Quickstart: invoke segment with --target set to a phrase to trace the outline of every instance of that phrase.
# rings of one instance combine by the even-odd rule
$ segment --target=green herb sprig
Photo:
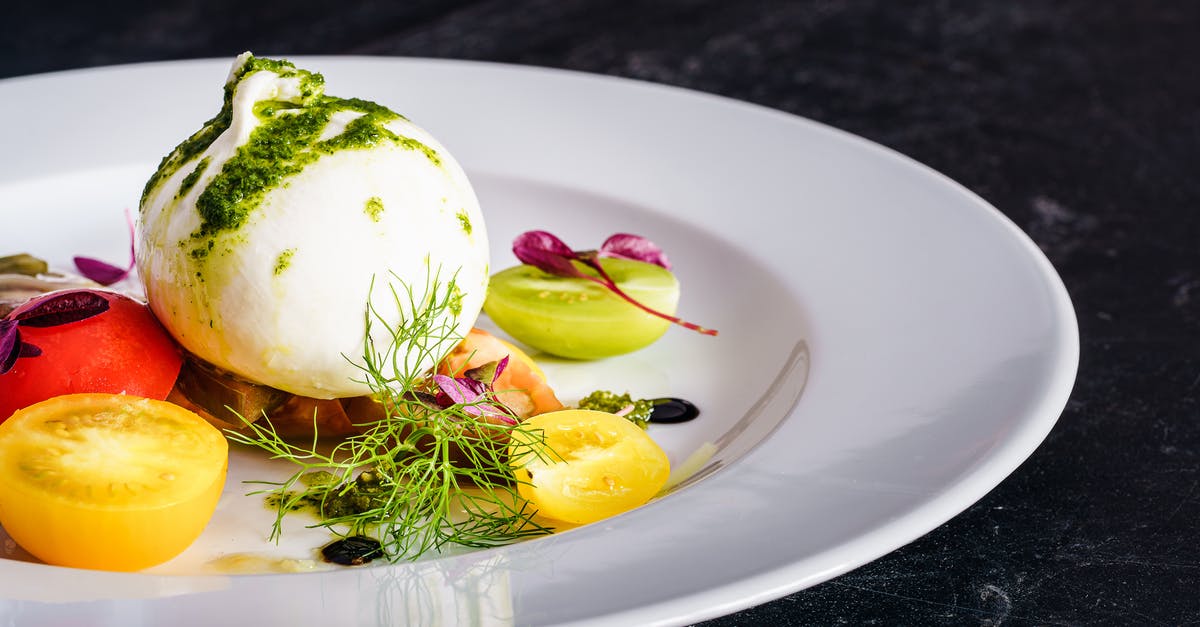
[[[284,481],[251,481],[272,487],[251,494],[266,494],[278,509],[270,539],[278,540],[286,513],[314,504],[323,517],[315,526],[327,527],[338,536],[368,535],[379,540],[388,560],[414,559],[450,544],[479,548],[492,547],[552,531],[533,520],[534,510],[517,495],[515,477],[508,464],[510,441],[529,442],[528,447],[543,444],[536,431],[515,439],[509,436],[523,427],[488,418],[487,412],[467,412],[471,405],[495,405],[500,402],[490,389],[474,401],[442,407],[430,400],[434,388],[427,364],[438,363],[459,341],[453,317],[448,315],[460,292],[453,278],[443,282],[435,270],[417,291],[394,275],[389,292],[402,321],[397,327],[390,326],[384,312],[368,301],[365,318],[366,332],[361,367],[364,382],[383,409],[384,419],[358,425],[363,431],[323,450],[315,432],[311,442],[300,444],[284,441],[266,419],[248,423],[248,433],[230,433],[231,440],[266,450],[273,459],[288,460],[299,469]],[[385,345],[376,346],[371,330],[380,324],[388,330]]]

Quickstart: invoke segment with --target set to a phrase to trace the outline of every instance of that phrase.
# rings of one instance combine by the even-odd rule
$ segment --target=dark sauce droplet
[[[649,419],[653,423],[679,423],[689,421],[697,417],[700,413],[698,408],[692,403],[686,400],[678,398],[661,398],[652,400],[653,407]]]
[[[377,540],[364,536],[352,536],[331,543],[322,548],[322,556],[328,562],[350,566],[355,566],[365,564],[383,555],[381,545]]]

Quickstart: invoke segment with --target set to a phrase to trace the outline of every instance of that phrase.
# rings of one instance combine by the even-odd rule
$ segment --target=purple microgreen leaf
[[[671,266],[667,257],[663,250],[649,240],[640,236],[626,233],[619,233],[611,236],[604,242],[597,253],[597,257],[604,257],[621,258],[653,264],[670,270]]]
[[[436,395],[417,390],[409,391],[409,398],[417,401],[431,408],[436,408],[440,407]]]
[[[0,319],[0,354],[12,349],[19,341],[20,336],[17,321],[10,319]]]
[[[128,276],[132,268],[126,269],[117,267],[100,260],[88,257],[76,256],[73,260],[78,271],[87,278],[104,286],[108,286],[118,282]]]
[[[442,397],[443,395],[449,399],[452,404],[458,403],[459,404],[466,402],[466,398],[463,391],[454,378],[440,374],[433,375],[434,382],[438,387],[440,391],[438,395],[439,406],[443,404]]]
[[[0,374],[7,373],[14,365],[21,352],[22,344],[17,322],[13,320],[0,320]]]
[[[477,402],[488,389],[487,384],[467,378],[454,378],[439,374],[434,376],[434,380],[441,392],[438,395],[440,405],[444,401],[443,396],[453,404],[467,404]]]
[[[105,286],[111,285],[127,277],[133,270],[136,264],[134,245],[135,238],[133,217],[127,207],[125,214],[129,230],[130,250],[130,260],[127,268],[121,268],[97,259],[79,256],[73,258],[76,268],[87,278]]]
[[[491,408],[494,410],[487,412],[487,415],[492,418],[496,419],[509,426],[514,426],[519,424],[519,420],[514,417],[510,414],[495,408]]]
[[[19,351],[19,357],[24,358],[41,356],[44,351],[37,346],[27,342],[22,342]]]
[[[506,368],[509,362],[509,355],[505,355],[497,364],[490,384],[494,385],[497,379],[499,378]]]
[[[466,390],[467,394],[474,396],[467,402],[473,402],[483,395],[490,389],[487,383],[468,378],[456,378],[455,382]]]
[[[550,274],[567,277],[581,277],[585,276],[571,261],[578,259],[578,255],[563,242],[555,236],[545,231],[529,231],[520,235],[514,240],[513,251],[516,257],[523,263],[534,266]]]
[[[514,425],[518,422],[504,408],[485,402],[489,388],[488,384],[469,378],[454,378],[441,374],[437,374],[432,378],[440,390],[436,396],[436,404],[443,409],[455,405],[460,405],[463,412],[470,416],[492,418],[497,419],[506,424]]]
[[[630,259],[655,264],[669,270],[670,266],[665,253],[649,240],[635,235],[619,233],[608,238],[599,250],[572,251],[563,241],[546,231],[527,231],[514,239],[513,252],[522,263],[534,266],[550,274],[564,277],[588,279],[604,287],[631,304],[648,313],[702,334],[716,336],[719,332],[655,310],[641,303],[622,291],[600,264],[601,257],[613,257]],[[595,270],[600,278],[581,271],[573,262],[578,262]]]
[[[96,292],[87,290],[73,290],[48,297],[29,309],[17,311],[13,317],[21,326],[44,328],[56,326],[84,320],[109,310],[109,301]]]
[[[464,372],[463,376],[474,381],[482,383],[489,387],[493,385],[502,373],[508,364],[509,356],[505,355],[501,360],[488,362],[477,367]]]
[[[464,407],[465,410],[474,409],[480,409],[478,413],[471,411],[472,415],[480,416],[491,419],[497,419],[506,424],[514,425],[518,422],[509,409],[501,403],[498,405],[487,403],[478,402],[472,406]]]

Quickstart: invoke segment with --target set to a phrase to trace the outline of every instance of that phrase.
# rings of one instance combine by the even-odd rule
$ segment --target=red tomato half
[[[0,423],[20,409],[55,396],[78,393],[99,393],[126,394],[162,400],[170,393],[181,367],[182,359],[176,344],[145,305],[126,296],[109,292],[97,292],[109,301],[109,310],[88,319],[52,327],[20,327],[22,342],[33,344],[43,350],[40,356],[19,358],[12,370],[0,376]],[[11,318],[32,308],[58,292],[35,298],[9,314]]]

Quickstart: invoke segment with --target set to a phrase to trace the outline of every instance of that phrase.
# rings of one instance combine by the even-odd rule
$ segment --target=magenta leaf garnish
[[[108,300],[95,292],[78,290],[63,293],[49,297],[30,309],[17,312],[13,317],[22,326],[42,328],[61,325],[79,321],[95,316],[108,310],[109,306]]]
[[[18,308],[5,319],[0,319],[0,375],[7,373],[14,367],[18,358],[28,358],[42,356],[42,350],[37,346],[22,340],[19,327],[46,328],[84,320],[100,314],[108,310],[110,306],[108,300],[99,293],[88,290],[73,290],[50,295],[28,308]]]
[[[496,381],[506,368],[509,361],[509,356],[505,355],[501,360],[488,362],[478,367],[466,371],[462,374],[468,378],[486,384],[493,387]]]
[[[513,252],[522,263],[535,266],[544,271],[558,276],[573,277],[587,277],[570,262],[577,257],[576,253],[557,237],[545,231],[528,231],[518,236],[513,242]]]
[[[97,259],[79,256],[72,258],[80,273],[89,279],[105,286],[112,285],[128,276],[133,267],[120,268]]]
[[[619,233],[611,236],[603,243],[597,253],[600,258],[606,257],[621,258],[653,264],[670,270],[671,266],[665,253],[655,244],[649,240],[640,236],[624,233]]]
[[[457,404],[461,405],[464,412],[473,416],[482,416],[495,419],[509,425],[514,425],[518,422],[505,407],[484,402],[495,381],[503,371],[509,361],[507,356],[498,362],[491,362],[467,372],[464,377],[452,377],[441,374],[434,375],[433,379],[439,390],[436,396],[436,404],[443,408]],[[476,377],[491,370],[490,381],[481,381]]]
[[[130,240],[130,261],[125,269],[94,258],[79,256],[73,258],[76,268],[87,278],[105,286],[111,285],[127,277],[132,271],[135,266],[134,237],[134,223],[130,212],[127,208],[125,213],[129,228]]]
[[[523,263],[534,266],[552,275],[573,278],[583,278],[599,284],[629,303],[648,313],[702,334],[716,336],[718,332],[653,309],[641,303],[623,291],[607,273],[599,262],[601,257],[619,257],[652,263],[670,269],[664,253],[650,241],[635,235],[618,234],[611,237],[604,243],[609,249],[574,251],[556,236],[544,231],[529,231],[520,235],[514,240],[513,253]],[[573,262],[577,262],[594,270],[599,276],[593,276],[580,270]]]
[[[465,386],[458,383],[455,378],[440,374],[436,374],[433,378],[434,382],[439,387],[438,401],[439,405],[461,404],[467,402],[467,394],[472,393],[473,395],[478,393],[464,388]]]
[[[14,365],[22,350],[22,345],[17,321],[4,319],[0,321],[0,375],[8,372]]]

